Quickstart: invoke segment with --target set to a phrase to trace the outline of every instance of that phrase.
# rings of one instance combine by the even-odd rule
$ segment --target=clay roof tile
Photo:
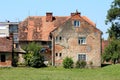
[[[12,40],[10,39],[5,38],[7,37],[0,37],[0,52],[12,52]]]

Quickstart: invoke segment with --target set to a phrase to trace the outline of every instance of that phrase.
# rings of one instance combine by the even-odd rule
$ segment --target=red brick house
[[[74,62],[77,62],[78,60],[82,60],[86,61],[88,66],[92,63],[90,62],[94,63],[91,65],[95,67],[100,67],[101,65],[101,37],[102,33],[98,28],[97,30],[96,25],[85,16],[80,16],[82,15],[78,12],[74,12],[76,13],[71,13],[71,15],[69,19],[65,21],[62,25],[60,25],[52,32],[53,38],[53,49],[54,47],[53,51],[54,57],[53,61],[56,66],[59,65],[61,65],[64,58],[67,57],[67,56],[72,58]]]
[[[69,16],[53,16],[52,13],[46,13],[46,16],[30,16],[23,21],[19,24],[19,41],[20,45],[24,45],[34,41],[34,42],[38,43],[44,47],[49,48],[50,48],[52,44],[52,50],[43,54],[45,57],[46,61],[52,61],[52,65],[61,65],[64,58],[68,56],[69,57],[71,57],[74,61],[75,62],[78,60],[84,60],[87,62],[88,66],[91,61],[95,67],[100,67],[101,65],[101,38],[102,32],[98,29],[97,29],[95,24],[85,16],[81,16],[81,14],[80,13],[76,11],[75,13],[71,13],[71,15]]]
[[[51,61],[52,56],[51,48],[50,50],[52,42],[51,41],[50,35],[51,31],[52,31],[58,27],[58,25],[60,25],[64,23],[69,17],[59,16],[53,16],[52,13],[46,13],[46,16],[30,16],[23,21],[19,24],[19,28],[18,32],[19,36],[19,44],[22,46],[27,44],[31,42],[35,42],[41,45],[42,45],[43,48],[46,49],[46,53],[45,54],[41,54],[45,56],[45,60],[48,61],[52,62]]]
[[[12,38],[8,37],[0,37],[0,67],[8,67],[12,66]]]
[[[109,42],[108,40],[102,40],[102,53],[104,53],[105,48],[108,46]]]

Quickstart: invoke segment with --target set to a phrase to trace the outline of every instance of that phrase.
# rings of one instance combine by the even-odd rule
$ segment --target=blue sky
[[[96,23],[98,29],[99,29],[104,33],[103,36],[106,40],[107,39],[107,35],[106,32],[109,27],[110,26],[105,25],[105,21],[107,13],[107,11],[110,7],[111,3],[113,0],[1,0],[0,5],[0,22],[3,22],[7,20],[14,21],[19,21],[17,20],[21,21],[23,20],[28,16],[33,16],[35,15],[40,16],[44,16],[46,12],[53,12],[53,15],[58,16],[69,16],[71,12],[75,12],[76,10],[77,9],[80,13],[81,11],[81,15],[84,15],[91,19],[94,23]]]

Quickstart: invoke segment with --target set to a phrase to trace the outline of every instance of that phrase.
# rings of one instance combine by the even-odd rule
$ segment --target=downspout
[[[101,31],[100,38],[100,53],[101,61],[100,59],[101,62],[100,63],[102,64],[102,35],[103,33]],[[101,65],[100,66],[101,68]]]
[[[14,33],[10,34],[10,38],[12,39],[12,66],[14,66],[14,43],[13,34]]]
[[[52,66],[55,66],[55,39],[52,33]]]

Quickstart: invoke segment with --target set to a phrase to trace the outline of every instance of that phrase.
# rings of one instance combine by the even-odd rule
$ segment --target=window
[[[58,38],[57,35],[55,40],[58,41]]]
[[[60,42],[62,39],[61,35],[59,38]]]
[[[79,37],[78,40],[78,44],[86,44],[86,37]]]
[[[62,53],[59,53],[59,57],[63,56],[62,55]]]
[[[62,41],[63,37],[62,39],[62,36],[56,36],[55,40],[56,42],[61,41]]]
[[[6,27],[2,27],[0,26],[1,31],[2,30],[7,29]]]
[[[58,55],[58,53],[56,53],[56,58]]]
[[[19,44],[17,42],[15,45],[15,48],[19,48]]]
[[[74,22],[74,27],[79,27],[80,25],[80,21],[76,20]]]
[[[0,33],[0,37],[5,37],[8,36],[4,33]]]
[[[78,60],[81,61],[86,61],[86,54],[78,54]]]
[[[1,58],[1,62],[5,62],[6,60],[5,54],[4,56],[2,53]]]
[[[42,45],[47,45],[47,42],[46,41],[42,41]]]
[[[14,43],[18,43],[18,34],[15,34],[13,35]]]
[[[18,25],[10,25],[9,29],[10,33],[17,33],[18,31]]]

